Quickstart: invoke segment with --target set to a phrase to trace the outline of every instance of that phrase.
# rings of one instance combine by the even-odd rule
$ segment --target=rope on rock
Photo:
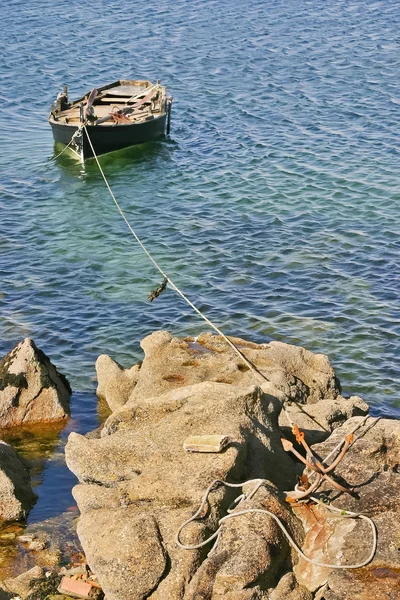
[[[101,166],[88,133],[87,127],[84,123],[82,126],[85,132],[92,152],[100,172],[107,188],[121,216],[125,222],[128,228],[143,251],[154,266],[168,283],[174,291],[178,293],[182,298],[207,324],[219,334],[250,369],[254,373],[265,382],[270,382],[267,378],[239,349],[206,315],[196,307],[172,280],[168,276],[157,262],[152,256],[143,243],[130,224],[125,214],[114,195]],[[288,413],[282,401],[282,408],[291,427],[294,426]]]
[[[344,518],[357,518],[362,519],[368,522],[371,528],[372,534],[372,548],[368,557],[363,561],[357,564],[347,565],[338,565],[320,562],[305,555],[296,543],[279,518],[273,513],[266,509],[250,508],[237,511],[228,511],[228,514],[219,520],[219,526],[216,532],[214,533],[201,543],[193,545],[188,545],[181,542],[180,535],[183,529],[190,523],[196,520],[200,515],[214,486],[218,484],[233,488],[242,487],[248,484],[255,483],[255,487],[247,494],[242,494],[232,503],[239,506],[243,501],[252,497],[263,484],[268,482],[262,479],[251,480],[238,484],[229,483],[218,479],[213,481],[207,489],[203,497],[199,508],[194,515],[185,521],[180,527],[176,535],[176,542],[179,547],[186,550],[191,550],[198,549],[206,545],[214,539],[217,538],[215,543],[208,554],[214,553],[220,539],[223,525],[227,520],[251,513],[260,514],[265,514],[274,519],[284,534],[290,544],[301,557],[306,561],[317,566],[335,569],[357,569],[365,566],[371,562],[376,552],[377,544],[377,534],[376,527],[372,519],[362,514],[340,509],[328,504],[322,503],[315,497],[311,497],[317,504],[321,504],[327,509],[337,513]]]

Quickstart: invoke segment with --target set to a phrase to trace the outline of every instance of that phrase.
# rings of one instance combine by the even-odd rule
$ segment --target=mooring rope
[[[371,554],[363,562],[353,565],[336,565],[320,562],[306,556],[298,546],[279,518],[273,513],[265,509],[259,509],[253,508],[232,512],[219,520],[219,526],[216,532],[207,539],[199,544],[190,546],[181,543],[179,536],[184,527],[197,518],[200,514],[208,498],[209,493],[216,483],[220,483],[228,487],[235,488],[242,487],[249,483],[255,482],[256,484],[249,494],[241,494],[233,503],[238,506],[246,499],[250,499],[267,480],[257,479],[238,484],[234,484],[221,480],[215,480],[207,489],[204,495],[199,508],[194,515],[183,523],[176,534],[176,542],[181,548],[190,550],[201,548],[216,538],[215,546],[210,550],[214,552],[221,536],[222,525],[229,519],[251,513],[266,514],[274,519],[292,546],[301,557],[308,562],[317,566],[338,569],[356,569],[367,565],[374,557],[377,546],[377,535],[375,523],[368,517],[359,513],[341,510],[328,504],[323,504],[327,509],[339,513],[342,517],[359,518],[368,522],[371,528],[373,538]],[[199,310],[169,277],[153,257],[132,227],[117,200],[109,184],[96,154],[85,123],[81,126],[85,132],[94,157],[105,184],[120,214],[134,238],[153,265],[160,273],[164,279],[205,322],[220,335],[249,368],[255,374],[264,381],[269,382],[267,378],[237,347],[203,312]],[[282,408],[291,427],[293,428],[292,420],[282,401]],[[311,497],[315,502],[319,502],[318,498]]]
[[[66,145],[60,153],[50,159],[54,161],[55,161],[68,149],[69,149],[73,152],[80,158],[79,154],[70,146],[75,142],[75,138],[78,137],[83,128],[83,125],[80,125],[77,130],[73,135],[71,138],[70,142]]]
[[[255,487],[247,494],[243,494],[236,499],[233,504],[237,503],[238,507],[245,499],[250,499],[263,484],[268,482],[262,479],[251,480],[238,484],[229,483],[223,480],[218,479],[213,481],[207,489],[201,501],[199,508],[193,516],[188,519],[180,526],[176,535],[176,542],[179,547],[186,550],[193,550],[198,549],[206,545],[216,538],[216,542],[208,554],[215,552],[217,546],[221,536],[222,526],[227,520],[251,513],[260,514],[265,514],[274,519],[284,534],[290,544],[301,557],[306,561],[317,566],[335,569],[357,569],[367,565],[372,561],[376,552],[377,544],[377,533],[375,524],[370,518],[362,514],[340,509],[329,504],[321,503],[316,497],[310,497],[318,504],[322,504],[325,508],[338,513],[344,518],[357,518],[365,520],[369,523],[372,533],[372,549],[368,557],[363,561],[357,564],[345,565],[339,565],[321,562],[307,556],[299,547],[281,521],[275,514],[266,509],[250,508],[232,512],[221,518],[218,522],[219,527],[214,533],[201,543],[193,545],[188,545],[181,542],[180,535],[183,529],[190,523],[196,520],[201,513],[208,499],[210,492],[217,483],[232,488],[242,487],[251,483],[255,483]]]
[[[199,310],[170,278],[164,271],[145,246],[130,224],[124,212],[118,202],[110,186],[99,161],[88,133],[87,127],[83,123],[83,128],[85,132],[92,152],[107,188],[121,216],[132,234],[143,251],[154,266],[168,283],[197,314],[212,328],[223,338],[234,351],[245,363],[249,368],[265,382],[269,382],[266,376],[258,369],[253,364],[222,331],[222,330],[213,323],[203,312]],[[294,426],[288,413],[282,401],[282,408],[291,427]]]

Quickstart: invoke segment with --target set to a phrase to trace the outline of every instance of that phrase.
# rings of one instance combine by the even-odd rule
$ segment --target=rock
[[[283,343],[282,342],[272,341],[267,346],[263,345],[264,352],[262,358],[254,364],[262,368],[264,364],[267,369],[275,369],[283,371],[285,378],[293,377],[295,380],[299,380],[306,388],[306,395],[304,399],[308,404],[312,404],[322,399],[335,399],[340,392],[340,382],[336,376],[327,356],[322,354],[315,354],[301,347]],[[292,396],[295,400],[302,401],[299,393],[295,391]]]
[[[46,597],[46,600],[74,600],[71,596],[67,596],[63,594],[58,594],[54,595],[50,595]]]
[[[29,533],[17,537],[19,542],[27,545],[27,550],[35,552],[40,552],[48,548],[49,544],[48,540],[42,534],[39,538],[36,534],[30,534]]]
[[[35,539],[30,542],[28,546],[28,550],[32,551],[37,552],[43,551],[47,546],[47,542],[43,540],[39,539]]]
[[[82,564],[78,566],[70,568],[66,566],[61,567],[59,571],[60,574],[63,575],[70,577],[78,575],[84,577],[82,576],[87,576],[86,564]]]
[[[113,511],[113,519],[110,519],[110,510],[97,510],[95,516],[97,525],[94,529],[91,519],[84,518],[79,523],[79,535],[86,553],[89,564],[98,570],[99,581],[107,596],[111,600],[142,598],[146,597],[157,585],[162,577],[167,566],[167,556],[164,549],[158,525],[153,515],[137,514],[134,507],[128,507]]]
[[[31,591],[32,584],[43,576],[44,570],[37,566],[22,574],[14,578],[5,579],[4,583],[7,590],[19,596],[21,600],[25,600],[29,595]]]
[[[320,588],[318,590],[315,594],[314,596],[314,600],[324,600],[325,598],[325,592],[327,592],[328,588],[327,583]]]
[[[124,405],[128,399],[133,389],[136,384],[139,372],[140,366],[136,365],[129,369],[125,369],[110,357],[106,355],[100,355],[96,362],[96,369],[98,382],[97,393],[98,397],[105,400],[112,411],[119,407]]]
[[[366,523],[332,514],[322,505],[289,506],[282,491],[294,489],[300,465],[282,449],[280,426],[289,438],[289,428],[280,411],[283,403],[310,443],[326,441],[315,447],[324,457],[352,424],[361,422],[369,407],[358,397],[346,399],[340,395],[340,385],[327,358],[283,343],[255,344],[236,338],[230,338],[264,378],[253,372],[219,335],[203,334],[197,338],[178,339],[165,332],[157,332],[141,341],[145,360],[130,373],[106,357],[103,370],[112,374],[108,378],[100,374],[99,387],[113,409],[98,438],[71,434],[66,447],[66,462],[81,482],[72,491],[81,513],[77,531],[89,563],[109,600],[312,600],[349,600],[342,591],[351,577],[362,594],[360,573],[368,574],[368,582],[389,577],[396,591],[395,573],[400,567],[396,549],[400,531],[396,499],[399,495],[397,468],[400,472],[400,458],[396,458],[397,431],[386,429],[379,439],[378,424],[354,445],[337,468],[340,478],[352,472],[341,471],[352,452],[360,452],[366,439],[365,456],[358,456],[360,471],[352,473],[362,484],[358,500],[347,495],[334,501],[353,511],[377,509],[375,519],[381,539],[371,571],[334,570],[299,560],[275,519],[264,512],[249,512],[223,521],[217,545],[210,554],[211,544],[186,551],[175,542],[178,529],[196,512],[208,487],[216,479],[239,484],[236,490],[218,483],[210,491],[201,516],[188,523],[180,534],[180,542],[189,546],[199,545],[217,530],[229,507],[233,516],[245,508],[270,511],[280,519],[296,543],[317,560],[335,564],[360,561],[372,535]],[[250,498],[241,496],[260,478],[264,482]],[[199,450],[211,449],[215,452],[186,452],[184,448]],[[225,437],[230,441],[224,448],[221,442]],[[236,509],[236,498],[243,498]]]
[[[356,520],[340,518],[333,519],[328,511],[321,507],[297,507],[294,512],[302,520],[306,533],[305,542],[302,549],[306,556],[316,561],[329,564],[338,565],[342,564],[343,546],[346,537],[351,535],[356,525]],[[299,582],[313,592],[326,583],[332,569],[312,564],[301,558],[298,563],[293,569]]]
[[[18,537],[18,541],[25,544],[29,544],[34,541],[34,540],[36,536],[33,534],[24,534],[19,536]]]
[[[184,600],[211,599],[226,598],[230,593],[232,598],[245,598],[249,587],[257,586],[259,598],[262,590],[275,585],[279,572],[288,562],[290,548],[287,540],[275,520],[266,513],[252,513],[231,518],[223,525],[221,537],[216,549],[202,563],[189,585]],[[238,509],[233,511],[232,515],[242,510],[255,509],[268,510],[278,517],[298,543],[302,535],[302,531],[292,513],[277,489],[270,485],[265,485],[260,488],[252,498],[243,502]]]
[[[269,596],[269,600],[313,600],[313,594],[308,589],[297,582],[296,578],[292,572],[289,572],[280,579],[279,583]]]
[[[113,413],[106,423],[100,440],[87,438],[75,433],[70,434],[66,450],[67,464],[81,482],[95,483],[109,487],[128,480],[139,483],[142,491],[147,483],[152,486],[156,482],[163,499],[171,490],[171,497],[176,495],[175,490],[185,483],[190,489],[190,483],[187,479],[187,470],[194,482],[206,483],[202,471],[206,465],[231,463],[240,454],[240,464],[237,468],[244,474],[245,461],[248,477],[263,477],[281,486],[290,485],[295,479],[294,464],[282,448],[277,420],[281,405],[276,399],[263,393],[259,387],[241,388],[219,383],[206,382],[176,390],[154,398],[145,398],[132,409],[123,408]],[[227,429],[235,443],[230,444],[223,453],[210,456],[203,453],[188,454],[183,449],[184,440],[191,435],[218,433]],[[258,458],[258,452],[266,457],[263,463]],[[161,488],[159,484],[161,479],[165,479],[165,487]],[[208,479],[213,480],[211,470]]]
[[[230,435],[218,435],[203,435],[191,436],[185,439],[183,445],[184,450],[188,452],[205,452],[218,453],[222,451],[228,444],[234,441]]]
[[[99,385],[98,393],[107,397],[113,410],[119,406],[134,407],[137,399],[154,396],[170,390],[205,381],[222,382],[237,386],[259,385],[264,391],[283,401],[294,400],[299,403],[285,404],[292,420],[303,430],[309,443],[318,443],[327,438],[333,430],[352,416],[366,414],[369,408],[358,396],[347,399],[340,396],[340,384],[327,357],[321,354],[314,354],[303,348],[279,342],[271,342],[267,344],[255,344],[239,338],[230,338],[244,355],[264,374],[267,380],[261,379],[240,359],[220,336],[202,333],[195,342],[192,338],[179,339],[172,337],[168,332],[160,331],[145,338],[141,344],[146,356],[140,367],[137,365],[126,371],[105,354],[98,358]],[[291,436],[286,414],[282,411],[279,422],[286,436]]]
[[[353,416],[359,416],[368,414],[369,408],[367,404],[358,396],[353,396],[347,399],[340,395],[333,399],[323,399],[313,404],[301,405],[293,403],[286,405],[286,409],[289,413],[291,420],[295,424],[304,432],[306,441],[310,445],[318,443],[327,439],[334,429],[340,426]],[[280,426],[285,436],[293,441],[294,437],[291,432],[286,415],[282,412],[279,419]]]
[[[78,534],[92,570],[96,573],[108,600],[184,598],[188,584],[201,563],[205,551],[184,551],[176,545],[175,537],[179,526],[193,513],[206,489],[215,478],[238,482],[261,477],[282,487],[295,485],[295,471],[292,461],[282,449],[277,421],[281,403],[257,387],[243,388],[222,383],[204,382],[175,389],[151,398],[136,399],[134,407],[117,409],[110,417],[99,439],[89,439],[77,434],[70,434],[66,450],[67,464],[82,483],[72,490],[81,512],[78,528]],[[227,506],[240,492],[220,487],[210,494],[210,510],[208,518],[188,527],[185,536],[185,543],[196,543],[207,537],[225,511]],[[255,552],[250,553],[250,541],[244,538],[244,546],[235,563],[235,556],[226,556],[226,571],[234,574],[235,564],[242,574],[237,576],[237,592],[244,590],[247,570],[249,581],[273,567],[267,562],[260,561]],[[184,439],[192,435],[213,434],[228,431],[234,441],[220,453],[186,453],[183,448]],[[261,531],[256,534],[257,544],[265,547],[264,558],[268,553],[270,532],[276,527],[261,519],[260,525]],[[242,523],[229,526],[234,531],[240,526],[254,530],[254,525]],[[280,553],[282,562],[290,552],[286,545]],[[242,559],[247,561],[245,570],[241,564]]]
[[[349,590],[351,590],[352,598],[359,600],[397,600],[400,596],[400,581],[398,569],[394,569],[376,566],[375,568],[367,568],[357,571],[359,572],[346,571],[339,574],[334,572],[329,578],[327,590],[324,593],[323,600],[341,600],[349,598]]]
[[[32,340],[27,338],[4,357],[0,363],[0,428],[5,428],[38,423],[52,423],[66,419],[69,414],[69,402],[71,390],[66,378],[59,373],[46,355],[38,349]]]
[[[195,342],[193,338],[182,339],[174,338],[166,331],[158,331],[142,340],[141,345],[145,353],[145,358],[137,374],[137,382],[130,396],[130,403],[134,403],[135,399],[156,396],[172,389],[206,381],[212,381],[239,386],[260,385],[265,393],[269,393],[282,400],[295,400],[305,403],[313,403],[321,399],[335,399],[340,392],[340,385],[327,357],[321,354],[314,354],[303,348],[277,342],[266,344],[256,344],[237,338],[230,338],[245,356],[263,373],[267,380],[262,379],[254,373],[221,337],[213,334],[201,334]]]
[[[35,502],[37,498],[31,487],[29,474],[20,458],[10,445],[0,439],[0,518],[7,521],[23,519]]]
[[[81,552],[82,548],[76,533],[76,511],[68,511],[40,522],[35,522],[28,525],[23,535],[18,536],[18,542],[24,544],[23,555],[29,562],[45,568],[57,568],[60,563],[80,562],[81,558]]]
[[[400,508],[397,501],[400,496],[400,422],[385,419],[377,420],[370,418],[359,432],[365,432],[349,450],[334,471],[335,479],[356,487],[356,495],[337,493],[328,482],[321,488],[334,500],[333,505],[340,509],[366,514],[374,520],[378,533],[378,546],[373,561],[362,569],[336,570],[311,565],[300,559],[295,569],[297,579],[311,590],[326,584],[325,600],[347,600],[349,591],[360,600],[384,600],[400,597],[400,558],[398,541],[400,537]],[[369,526],[365,521],[357,519],[344,519],[337,515],[331,515],[322,505],[313,509],[313,514],[303,508],[295,509],[296,514],[302,519],[307,531],[304,551],[320,561],[335,564],[357,564],[367,558],[371,550],[372,534]],[[365,421],[360,417],[353,417],[337,430],[323,443],[312,448],[320,456],[325,457],[354,426]]]

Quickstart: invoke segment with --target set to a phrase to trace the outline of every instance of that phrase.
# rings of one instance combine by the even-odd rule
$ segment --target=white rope
[[[111,196],[121,216],[124,220],[127,226],[139,245],[151,262],[169,284],[183,299],[204,321],[220,335],[253,372],[259,376],[264,381],[270,382],[265,375],[255,367],[228,337],[197,308],[169,277],[152,256],[143,243],[130,224],[121,207],[116,199],[108,182],[99,161],[90,138],[85,124],[83,124],[83,128],[86,134],[92,152],[104,181]],[[291,426],[293,425],[288,412],[282,403],[282,407]]]
[[[74,150],[70,148],[71,144],[75,142],[75,138],[78,137],[79,132],[83,129],[83,125],[80,125],[77,130],[72,136],[70,141],[59,154],[58,154],[50,159],[54,161],[55,161],[68,149],[69,149],[73,152],[80,158],[79,154]]]
[[[244,483],[235,484],[226,482],[222,480],[217,479],[212,482],[207,489],[203,497],[200,505],[198,509],[195,514],[184,522],[180,527],[176,535],[176,541],[177,545],[184,549],[197,549],[202,547],[209,543],[213,539],[217,536],[220,528],[211,536],[206,540],[196,545],[190,546],[185,545],[181,543],[179,537],[182,530],[191,522],[198,518],[202,511],[204,506],[207,502],[208,496],[214,486],[219,483],[228,487],[235,488],[243,488]],[[241,498],[243,498],[245,494],[241,494]],[[251,480],[245,483],[250,483],[253,481]],[[260,480],[256,480],[257,482]]]
[[[214,552],[221,536],[222,525],[228,520],[240,516],[251,513],[266,514],[274,519],[295,551],[306,561],[317,566],[335,569],[357,569],[367,565],[371,562],[376,552],[377,544],[377,534],[376,527],[373,521],[368,517],[359,513],[355,513],[339,509],[328,504],[322,504],[325,508],[338,513],[344,518],[358,518],[366,520],[370,525],[372,533],[372,549],[368,557],[363,561],[357,564],[347,565],[338,565],[321,562],[306,556],[296,543],[279,518],[269,510],[253,508],[235,511],[225,516],[218,521],[219,526],[216,532],[199,544],[191,545],[186,545],[180,541],[180,535],[183,529],[190,523],[197,519],[201,513],[208,498],[208,496],[215,484],[220,483],[228,487],[234,488],[239,487],[255,482],[255,488],[248,494],[242,494],[238,499],[238,506],[246,499],[250,499],[263,484],[268,482],[265,480],[260,479],[258,480],[250,480],[240,484],[234,484],[221,480],[217,480],[213,481],[206,491],[203,497],[199,508],[194,515],[185,521],[180,527],[176,535],[176,544],[183,549],[190,550],[198,549],[206,545],[215,538],[217,539],[209,554]],[[315,502],[319,503],[318,498],[312,497]]]

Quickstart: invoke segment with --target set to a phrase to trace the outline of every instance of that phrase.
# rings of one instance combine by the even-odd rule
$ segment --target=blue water
[[[100,424],[100,416],[97,411],[95,398],[93,394],[80,392],[73,395],[71,417],[65,426],[59,425],[40,429],[36,428],[30,431],[22,431],[18,428],[2,432],[1,438],[11,444],[17,452],[29,461],[32,486],[39,498],[30,512],[26,524],[31,525],[59,515],[73,508],[75,504],[71,491],[72,487],[77,483],[76,477],[67,469],[65,462],[64,449],[69,433],[73,431],[84,434],[93,429]],[[2,544],[0,523],[0,554]]]
[[[0,353],[4,354],[26,335],[32,337],[70,381],[75,392],[94,392],[94,359],[104,351],[128,367],[141,357],[140,339],[157,329],[169,329],[174,335],[195,334],[208,328],[170,289],[151,305],[146,297],[161,279],[135,244],[111,200],[94,163],[83,167],[65,154],[53,163],[53,140],[47,118],[50,104],[64,83],[69,85],[71,97],[77,97],[91,88],[122,77],[161,79],[174,98],[170,139],[101,158],[101,162],[113,190],[134,227],[167,273],[224,332],[257,341],[284,340],[329,355],[346,393],[360,393],[378,414],[400,415],[399,379],[400,329],[399,291],[400,205],[399,135],[400,127],[400,4],[393,0],[277,1],[185,0],[127,3],[120,0],[89,2],[13,1],[2,5],[2,52],[0,58]]]

